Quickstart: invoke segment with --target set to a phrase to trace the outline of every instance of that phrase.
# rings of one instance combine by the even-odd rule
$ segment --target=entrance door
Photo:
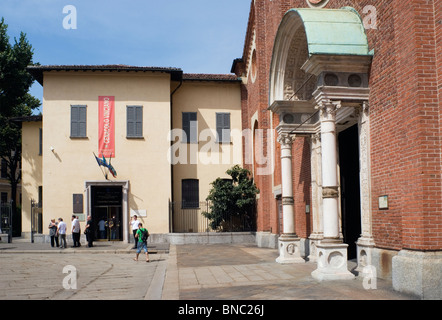
[[[345,243],[348,244],[348,259],[354,259],[357,255],[357,251],[356,242],[360,236],[361,232],[361,219],[360,186],[359,163],[359,149],[358,126],[357,124],[339,133],[339,156],[340,170],[341,192],[342,231]]]
[[[122,187],[101,187],[96,186],[91,188],[92,197],[91,200],[93,226],[95,231],[95,239],[99,241],[123,241],[122,198]]]

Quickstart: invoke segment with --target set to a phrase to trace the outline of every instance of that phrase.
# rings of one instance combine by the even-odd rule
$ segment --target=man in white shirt
[[[73,242],[73,247],[79,247],[81,246],[80,241],[80,234],[81,230],[80,225],[78,218],[74,215],[73,214],[71,221],[72,219],[72,229],[71,227]]]
[[[130,225],[131,223],[134,239],[134,245],[133,249],[137,249],[137,241],[136,234],[139,227],[140,222],[137,218],[137,215],[134,215],[131,220]]]
[[[64,222],[62,218],[59,218],[58,221],[59,221],[58,228],[58,232],[60,236],[60,248],[67,248],[66,237],[67,226],[65,222]]]

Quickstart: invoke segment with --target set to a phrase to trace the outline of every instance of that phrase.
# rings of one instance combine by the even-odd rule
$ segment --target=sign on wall
[[[83,194],[73,194],[73,213],[75,214],[79,213],[83,213]]]
[[[99,96],[99,122],[98,126],[99,130],[98,134],[99,138],[98,149],[99,157],[115,158],[115,96]]]

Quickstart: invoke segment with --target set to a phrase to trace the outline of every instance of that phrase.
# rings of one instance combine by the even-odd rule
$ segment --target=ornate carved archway
[[[313,235],[314,246],[317,250],[315,257],[318,261],[318,269],[311,274],[318,279],[350,279],[354,276],[347,271],[346,263],[336,263],[347,260],[346,246],[340,237],[339,181],[337,177],[337,168],[338,164],[336,138],[341,123],[359,123],[362,142],[365,146],[369,137],[368,98],[369,94],[368,73],[372,58],[368,48],[367,39],[361,18],[353,8],[343,8],[341,9],[292,9],[287,12],[282,21],[276,35],[270,72],[269,110],[279,115],[280,123],[276,129],[284,147],[291,150],[291,142],[296,135],[313,135],[312,152],[312,164],[318,164],[320,170],[312,167],[313,194],[315,198],[313,202]],[[290,230],[286,229],[280,239],[280,262],[299,262],[299,256],[286,254],[288,246],[299,246],[294,227]],[[283,189],[291,183],[291,167],[288,163],[286,154],[281,156],[283,194],[286,198],[283,215],[293,215],[293,195]],[[368,204],[371,200],[364,195],[362,206],[362,221],[369,221],[371,213]],[[361,166],[367,174],[369,170],[369,158],[367,153],[361,156]],[[370,183],[368,174],[361,178],[361,190],[366,190]],[[364,228],[368,246],[372,246],[371,235],[371,228]],[[292,221],[292,217],[284,217],[285,221]]]

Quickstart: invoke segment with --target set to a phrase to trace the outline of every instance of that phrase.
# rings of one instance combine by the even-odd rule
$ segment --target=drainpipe
[[[172,131],[173,127],[173,116],[172,118],[173,110],[173,97],[175,93],[179,90],[183,83],[182,75],[181,74],[180,82],[178,86],[174,89],[170,95],[170,128]],[[173,166],[171,162],[171,196],[170,203],[172,203],[174,198],[173,170]],[[173,231],[172,217],[169,217],[169,232],[172,233]],[[172,153],[170,159],[172,160]],[[169,214],[170,212],[170,205],[169,207]],[[172,146],[172,142],[171,140],[171,144]]]

